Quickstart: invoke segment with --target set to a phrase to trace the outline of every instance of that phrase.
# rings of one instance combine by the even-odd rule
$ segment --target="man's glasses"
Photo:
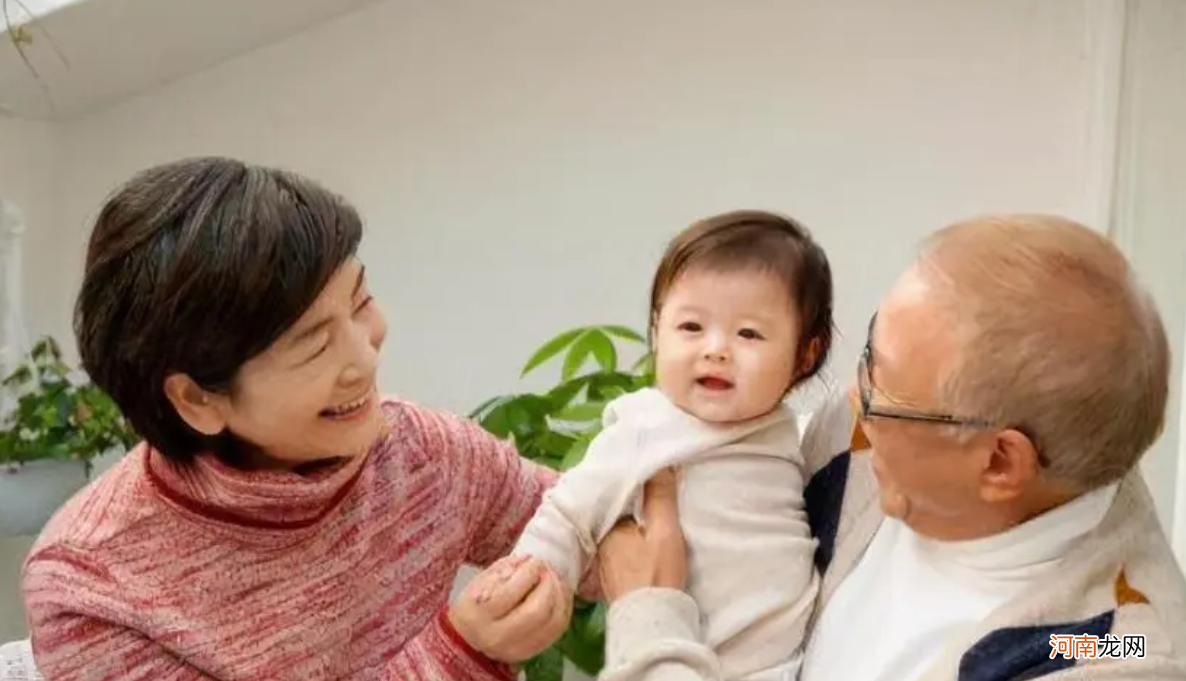
[[[861,354],[857,370],[858,388],[862,419],[874,417],[981,428],[995,427],[993,423],[980,419],[962,417],[951,414],[927,412],[908,408],[885,405],[873,405],[872,400],[874,389],[871,372],[871,345],[867,342]]]
[[[875,386],[872,379],[872,353],[871,340],[873,326],[876,320],[876,315],[870,323],[868,338],[860,356],[857,369],[857,383],[862,421],[872,418],[882,418],[984,429],[1001,428],[1007,427],[985,419],[960,416],[948,413],[936,413],[889,405],[876,405],[872,403]],[[1041,467],[1049,466],[1049,461],[1038,447],[1037,442],[1027,429],[1019,426],[1008,426],[1011,430],[1016,430],[1026,436],[1038,451],[1038,462]]]

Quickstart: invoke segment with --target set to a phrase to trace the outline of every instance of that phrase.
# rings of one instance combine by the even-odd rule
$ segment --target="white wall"
[[[136,168],[183,154],[224,153],[301,169],[356,200],[371,223],[363,251],[394,324],[384,372],[385,387],[431,404],[464,411],[496,391],[513,389],[519,365],[537,344],[568,325],[598,322],[642,323],[648,278],[664,240],[694,217],[738,206],[770,207],[791,212],[813,226],[834,260],[842,337],[835,369],[846,379],[868,315],[921,236],[956,217],[992,210],[1044,210],[1064,213],[1106,229],[1099,207],[1112,120],[1100,113],[1101,76],[1095,62],[1102,3],[1023,0],[967,4],[930,0],[759,1],[738,5],[704,0],[564,5],[528,0],[494,6],[471,0],[429,4],[391,0],[65,127],[62,243],[78,241],[103,195]],[[1175,456],[1167,449],[1151,457],[1161,512],[1170,515]],[[66,321],[78,267],[56,281],[51,319]]]
[[[51,327],[60,328],[60,319],[55,318],[57,308],[50,309],[35,304],[48,288],[52,297],[61,296],[61,283],[52,279],[61,271],[61,263],[50,265],[49,271],[40,265],[53,262],[56,248],[60,245],[55,240],[60,233],[56,199],[61,193],[56,183],[60,162],[61,131],[52,124],[14,119],[0,116],[0,198],[16,203],[25,218],[28,228],[22,239],[26,262],[24,274],[26,296],[25,307],[25,325],[32,335]]]
[[[370,222],[362,253],[393,324],[382,376],[385,388],[428,404],[463,411],[494,393],[517,388],[518,368],[534,347],[566,326],[600,322],[642,324],[650,273],[665,240],[686,223],[710,212],[745,206],[784,209],[812,225],[834,262],[842,336],[836,373],[847,379],[869,315],[922,236],[953,219],[985,211],[1054,211],[1099,224],[1100,163],[1099,80],[1090,46],[1094,2],[1031,0],[955,3],[944,0],[755,0],[745,3],[681,0],[581,3],[390,0],[170,86],[64,125],[54,229],[30,255],[29,272],[39,272],[38,324],[66,338],[88,221],[114,185],[147,164],[190,154],[223,153],[304,171],[353,199]],[[1159,488],[1159,505],[1168,515],[1173,488]]]
[[[1126,35],[1128,45],[1125,75],[1125,95],[1119,130],[1119,162],[1117,171],[1115,230],[1117,238],[1149,285],[1163,315],[1171,342],[1175,343],[1173,388],[1165,435],[1149,455],[1146,470],[1152,491],[1158,496],[1160,515],[1167,530],[1173,529],[1175,549],[1180,563],[1186,567],[1186,467],[1181,462],[1186,456],[1186,413],[1182,406],[1182,361],[1186,343],[1186,200],[1181,189],[1186,185],[1186,36],[1186,4],[1175,0],[1143,0],[1133,5],[1128,18]],[[1176,518],[1171,502],[1177,502]]]
[[[838,358],[848,368],[864,321],[919,237],[955,217],[986,210],[1054,210],[1086,218],[1091,208],[1085,176],[1088,91],[1082,3],[1034,0],[963,4],[932,0],[888,4],[875,0],[824,3],[775,0],[739,4],[702,1],[486,4],[474,0],[427,4],[392,0],[66,127],[61,243],[77,243],[104,194],[138,167],[184,154],[224,153],[301,169],[354,199],[370,221],[363,251],[394,324],[384,374],[386,387],[435,405],[464,410],[491,393],[513,387],[518,367],[535,345],[567,325],[606,321],[641,324],[650,272],[666,237],[699,215],[743,205],[788,210],[814,227],[834,258],[845,339]],[[64,321],[79,269],[68,267],[50,298]]]

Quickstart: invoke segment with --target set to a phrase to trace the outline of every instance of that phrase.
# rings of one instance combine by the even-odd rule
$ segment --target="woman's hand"
[[[630,520],[621,521],[601,542],[598,553],[601,588],[607,600],[611,602],[635,590],[651,587],[663,587],[683,590],[687,582],[686,548],[678,517],[677,498],[677,479],[674,471],[667,469],[655,475],[644,487],[643,510],[643,528]]]
[[[471,580],[448,613],[450,623],[469,645],[491,659],[512,664],[524,661],[543,651],[562,635],[567,628],[571,614],[572,597],[555,572],[538,559],[518,556],[502,558]]]

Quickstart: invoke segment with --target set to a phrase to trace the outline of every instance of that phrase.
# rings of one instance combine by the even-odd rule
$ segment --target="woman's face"
[[[209,395],[209,399],[224,428],[257,447],[264,456],[283,466],[365,453],[379,436],[382,425],[376,381],[380,349],[386,334],[386,320],[369,293],[362,265],[351,258],[336,272],[309,310],[267,350],[242,366],[230,395]]]

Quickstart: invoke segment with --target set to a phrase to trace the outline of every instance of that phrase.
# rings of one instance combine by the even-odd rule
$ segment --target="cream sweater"
[[[1057,569],[1044,572],[977,621],[947,633],[946,638],[936,640],[916,681],[1013,681],[1021,678],[1048,681],[1165,681],[1186,679],[1186,580],[1169,547],[1140,474],[1134,471],[1116,487],[1115,494],[1100,522],[1067,548]],[[837,588],[859,565],[884,519],[868,458],[848,452],[855,424],[841,394],[809,424],[801,447],[812,475],[805,494],[812,527],[819,543],[815,561],[822,574],[816,618],[827,612]],[[650,588],[630,594],[611,605],[607,622],[607,662],[602,681],[715,681],[723,678],[719,659],[704,641],[696,600],[683,592]],[[852,640],[851,654],[864,655],[865,642]],[[1069,657],[1060,653],[1068,647],[1079,649]],[[814,636],[814,621],[807,636]]]
[[[538,556],[548,560],[573,589],[591,562],[597,545],[618,519],[635,512],[640,488],[655,472],[676,465],[680,473],[680,517],[689,547],[689,591],[700,605],[694,620],[702,642],[711,650],[724,678],[779,681],[796,675],[802,640],[819,582],[812,561],[816,545],[807,522],[803,497],[803,461],[799,454],[797,420],[786,407],[745,423],[727,426],[706,423],[681,410],[656,389],[646,389],[618,398],[605,408],[604,430],[595,438],[581,464],[563,474],[557,484],[548,491],[513,552]]]

